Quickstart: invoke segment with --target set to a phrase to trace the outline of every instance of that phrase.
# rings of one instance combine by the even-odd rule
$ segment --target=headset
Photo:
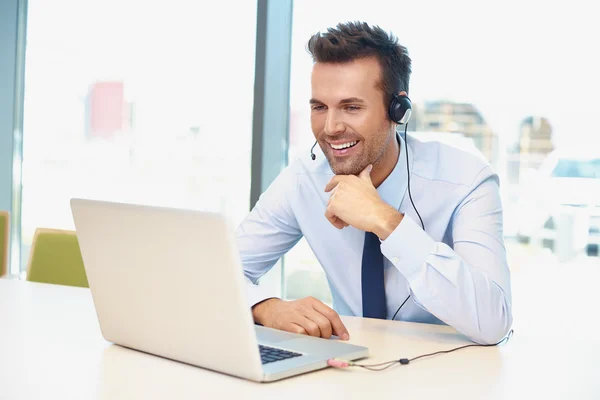
[[[405,124],[406,125],[412,114],[412,104],[408,96],[395,93],[393,93],[388,112],[389,118],[393,121],[400,125]]]
[[[425,230],[424,224],[419,212],[416,207],[413,201],[410,186],[410,175],[408,157],[407,132],[408,122],[412,114],[412,103],[407,95],[401,94],[393,93],[388,110],[388,118],[399,125],[405,125],[404,136],[406,147],[405,151],[407,168],[409,198],[414,209],[418,216],[423,230]],[[315,141],[310,152],[311,159],[314,161],[317,158],[313,151],[318,142],[319,141]]]
[[[395,93],[393,93],[388,111],[388,115],[391,120],[400,125],[405,124],[405,141],[406,139],[406,131],[407,125],[406,125],[412,114],[412,104],[408,96]],[[311,148],[310,155],[313,161],[317,158],[313,151],[318,142],[316,140]]]

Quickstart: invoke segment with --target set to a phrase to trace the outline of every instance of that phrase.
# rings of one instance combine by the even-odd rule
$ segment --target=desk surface
[[[227,398],[328,399],[420,398],[467,399],[542,398],[573,399],[600,398],[600,342],[597,334],[578,336],[576,332],[551,329],[552,321],[547,321],[547,335],[515,325],[515,333],[508,344],[499,347],[473,348],[420,360],[406,366],[396,366],[384,372],[373,372],[360,369],[343,370],[327,369],[268,384],[254,383],[120,347],[106,342],[101,335],[89,290],[85,289],[0,279],[0,399],[143,399],[158,398],[181,399],[220,398],[227,394]],[[370,347],[371,355],[369,362],[379,362],[452,348],[469,342],[450,327],[345,317],[344,321],[351,333],[352,342]]]

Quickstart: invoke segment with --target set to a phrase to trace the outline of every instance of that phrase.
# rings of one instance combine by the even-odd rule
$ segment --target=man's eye
[[[357,111],[361,108],[357,106],[348,106],[347,105],[346,110],[351,111]]]
[[[314,111],[321,111],[325,109],[326,108],[322,105],[315,105],[310,108]]]

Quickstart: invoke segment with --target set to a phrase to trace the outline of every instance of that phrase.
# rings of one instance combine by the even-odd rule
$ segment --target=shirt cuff
[[[412,220],[409,216],[405,215],[400,223],[396,228],[381,244],[381,249],[382,253],[403,275],[410,282],[423,266],[429,255],[435,250],[436,242],[418,225]]]
[[[265,287],[258,285],[256,285],[249,281],[246,282],[246,287],[248,303],[250,308],[259,303],[270,298],[276,298],[277,296],[272,293],[272,291]]]

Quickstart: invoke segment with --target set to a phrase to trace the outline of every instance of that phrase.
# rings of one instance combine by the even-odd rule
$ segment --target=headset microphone
[[[311,154],[311,159],[314,161],[316,158],[316,156],[313,151],[314,147],[317,145],[318,141],[315,141],[314,145],[312,146],[310,156]]]

